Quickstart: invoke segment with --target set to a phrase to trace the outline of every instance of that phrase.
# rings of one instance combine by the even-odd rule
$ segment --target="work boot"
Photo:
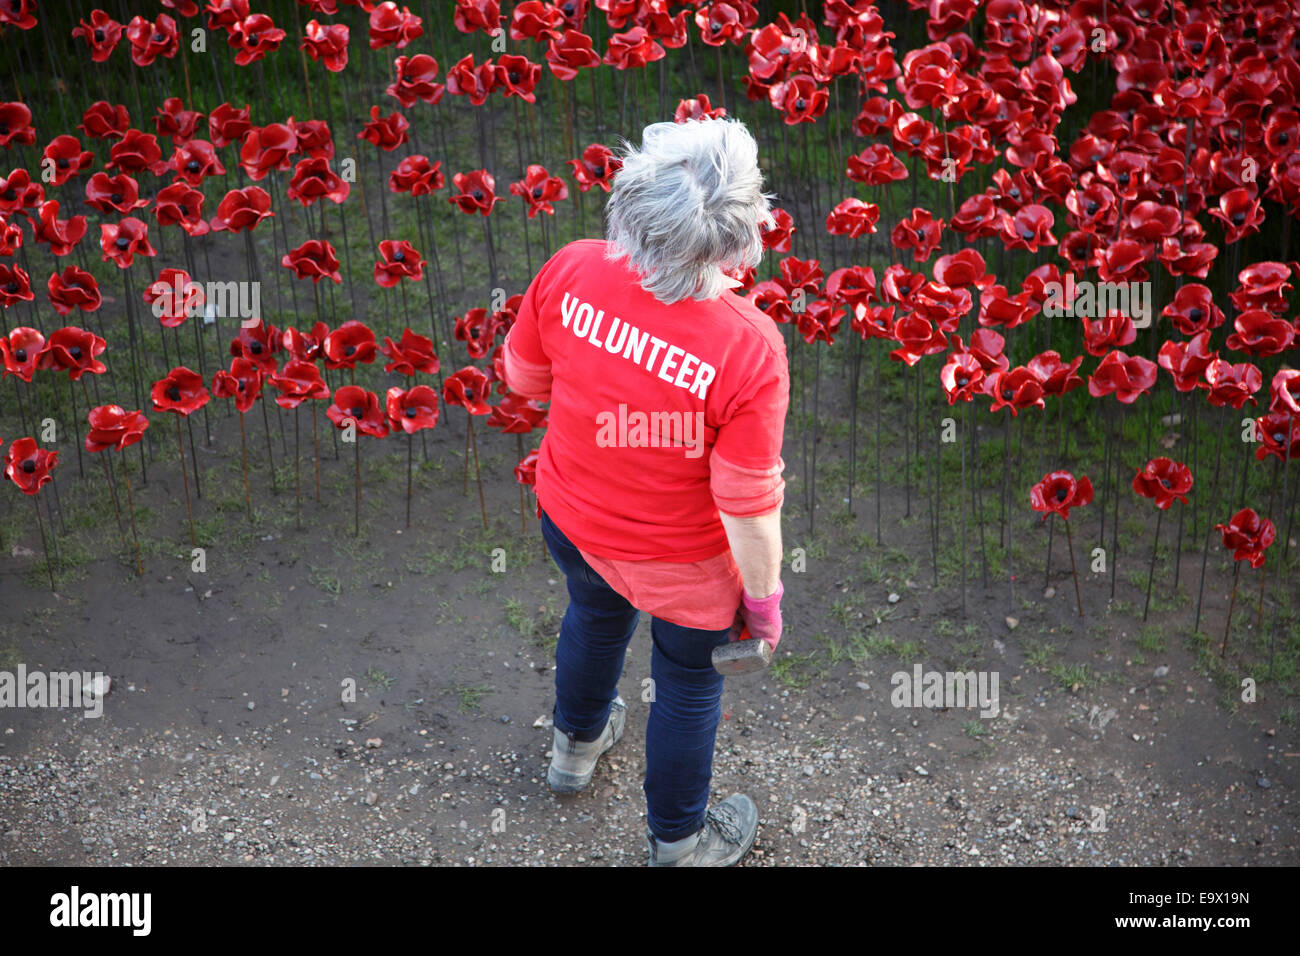
[[[578,742],[558,728],[554,729],[552,758],[547,777],[548,783],[553,791],[561,793],[572,793],[580,791],[589,784],[599,757],[617,743],[623,734],[626,717],[626,705],[621,696],[617,696],[612,703],[609,719],[602,735],[596,741]]]
[[[754,802],[744,794],[734,794],[706,812],[705,825],[695,834],[674,842],[661,842],[651,833],[647,834],[650,855],[649,866],[694,866],[723,867],[735,865],[749,852],[755,840],[758,824],[758,814]]]

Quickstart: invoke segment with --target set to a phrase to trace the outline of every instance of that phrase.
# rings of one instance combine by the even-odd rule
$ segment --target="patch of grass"
[[[1062,664],[1050,667],[1049,672],[1050,676],[1061,686],[1066,689],[1087,688],[1098,683],[1098,677],[1088,664],[1084,663]]]
[[[382,670],[372,667],[366,671],[366,677],[371,683],[384,689],[390,688],[394,682],[394,678]]]
[[[1044,670],[1051,666],[1052,661],[1058,652],[1058,648],[1053,643],[1042,641],[1027,641],[1025,647],[1025,654],[1026,662],[1031,666],[1039,670]]]
[[[505,612],[507,621],[522,637],[533,641],[549,651],[553,650],[557,641],[556,631],[559,617],[558,612],[548,604],[544,604],[536,614],[529,612],[520,600],[512,597],[505,600]]]
[[[313,565],[309,567],[308,581],[314,586],[328,594],[336,596],[341,592],[341,582],[338,576],[328,573],[324,570]]]
[[[1136,639],[1137,646],[1143,650],[1154,653],[1163,652],[1166,646],[1165,636],[1159,627],[1152,625],[1142,627]]]
[[[773,660],[770,667],[773,678],[792,689],[800,689],[807,686],[816,676],[815,670],[809,665],[816,657],[816,651],[800,654],[789,652],[784,656]]]
[[[482,699],[494,689],[491,685],[483,684],[468,685],[456,683],[452,685],[452,691],[458,699],[458,711],[463,714],[479,710]]]
[[[963,723],[962,727],[963,733],[974,739],[980,739],[988,735],[990,731],[986,723],[978,719],[972,719]]]

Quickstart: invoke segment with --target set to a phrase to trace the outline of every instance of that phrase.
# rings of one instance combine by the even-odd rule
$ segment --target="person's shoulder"
[[[745,337],[776,355],[784,357],[786,352],[785,341],[775,321],[755,305],[750,298],[734,290],[728,290],[718,297],[719,308],[734,316],[740,321]]]

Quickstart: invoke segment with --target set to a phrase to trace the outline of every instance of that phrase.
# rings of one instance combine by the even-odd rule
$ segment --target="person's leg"
[[[570,602],[563,619],[556,651],[556,701],[553,718],[555,728],[579,741],[595,741],[604,732],[623,669],[626,649],[637,624],[638,612],[628,601],[611,588],[585,561],[578,550],[543,511],[541,521],[543,535],[552,557],[566,578]]]
[[[646,751],[647,769],[644,787],[647,801],[649,828],[659,842],[669,843],[693,835],[704,825],[716,732],[720,716],[724,678],[711,665],[711,649],[729,639],[729,628],[716,631],[687,628],[654,617],[652,624],[653,645],[651,663],[654,697],[647,725]]]

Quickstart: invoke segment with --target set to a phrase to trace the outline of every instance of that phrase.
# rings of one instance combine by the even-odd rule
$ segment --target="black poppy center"
[[[130,244],[129,238],[125,237],[118,237],[115,242],[116,247],[120,250],[124,250],[128,248]]]
[[[407,418],[412,418],[416,417],[418,413],[418,409],[415,407],[407,407],[405,410],[405,414]]]
[[[103,29],[96,29],[94,32],[94,39],[96,43],[102,43],[105,39],[105,35]]]
[[[22,462],[22,469],[24,473],[31,474],[35,472],[36,468],[36,464],[34,460],[30,459],[27,459]]]
[[[344,351],[344,355],[348,357],[352,356],[356,351],[356,347],[350,344],[345,346]]]
[[[166,42],[166,38],[164,34],[160,33],[155,33],[152,38],[152,43],[162,43]]]
[[[69,350],[70,356],[75,360],[79,360],[82,356],[82,350],[80,346],[73,345]]]
[[[354,406],[351,411],[353,417],[358,419],[362,417],[364,413],[364,409],[360,406]]]
[[[21,363],[27,362],[27,352],[25,348],[20,348],[15,351],[15,358]]]
[[[477,201],[482,201],[484,197],[483,191],[479,189],[475,189],[472,193],[473,199]]]
[[[1056,496],[1058,502],[1065,502],[1068,493],[1066,488],[1063,486],[1057,489]]]
[[[201,169],[201,165],[197,159],[191,159],[187,164],[187,170],[192,173],[196,173]]]
[[[123,200],[123,195],[120,193],[113,193],[110,197],[111,202],[116,205],[120,205]]]
[[[1194,322],[1200,322],[1204,316],[1204,313],[1202,309],[1198,307],[1194,307],[1188,311],[1188,317]]]
[[[960,387],[966,387],[969,383],[969,378],[965,377],[961,377],[956,380],[957,385]]]
[[[168,388],[166,393],[168,398],[172,401],[179,401],[180,397],[180,391],[177,385],[173,384]]]

